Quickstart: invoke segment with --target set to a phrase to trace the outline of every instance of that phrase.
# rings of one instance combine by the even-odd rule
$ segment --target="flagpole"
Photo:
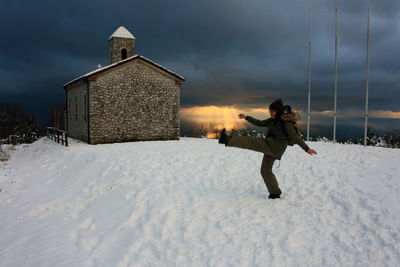
[[[364,139],[364,146],[366,146],[367,142],[367,137],[368,117],[368,107],[369,87],[369,59],[370,39],[370,7],[368,7],[368,20],[367,39],[367,61],[366,80],[366,94],[365,113],[365,120]]]
[[[310,121],[311,111],[310,107],[311,95],[311,48],[312,30],[312,10],[310,10],[309,27],[309,35],[310,33],[309,40],[309,66],[308,73],[309,71],[308,92],[308,103],[307,122],[307,141],[309,141],[310,125]]]
[[[333,142],[336,142],[336,121],[337,103],[337,75],[338,77],[337,70],[337,55],[338,37],[338,0],[336,0],[336,7],[335,11],[336,15],[336,25],[335,44],[335,85],[334,104],[334,118],[333,137]]]

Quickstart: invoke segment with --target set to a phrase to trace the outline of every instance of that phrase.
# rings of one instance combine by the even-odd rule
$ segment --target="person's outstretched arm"
[[[239,119],[244,119],[246,120],[252,124],[256,126],[263,127],[268,127],[268,123],[273,119],[259,120],[254,118],[250,116],[247,116],[243,114],[239,114]]]
[[[317,154],[315,150],[309,148],[307,144],[304,141],[297,133],[292,123],[290,122],[285,122],[284,125],[285,129],[291,140],[292,140],[298,145],[306,152],[311,155],[313,154]]]

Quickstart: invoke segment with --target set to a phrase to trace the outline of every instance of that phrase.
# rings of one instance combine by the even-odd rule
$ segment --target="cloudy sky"
[[[136,52],[160,64],[185,77],[186,81],[182,87],[181,98],[183,129],[190,128],[193,121],[201,122],[202,108],[209,121],[214,116],[234,120],[237,112],[246,112],[262,118],[268,115],[262,112],[274,99],[279,98],[290,104],[303,115],[303,127],[307,107],[308,67],[309,11],[313,11],[312,52],[312,111],[313,133],[331,136],[334,82],[335,0],[288,1],[240,0],[196,0],[96,1],[37,1],[20,0],[16,1],[2,1],[0,12],[0,102],[20,102],[24,104],[28,112],[34,113],[43,126],[52,103],[64,103],[65,96],[62,85],[72,79],[96,68],[97,64],[108,65],[107,39],[119,25],[124,25],[136,38]],[[367,8],[371,7],[370,95],[371,125],[381,132],[400,127],[400,0],[339,0],[338,79],[338,135],[362,135],[365,93],[367,21]]]

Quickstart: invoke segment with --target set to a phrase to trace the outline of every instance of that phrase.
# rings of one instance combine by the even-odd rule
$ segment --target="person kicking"
[[[265,120],[258,120],[250,116],[243,114],[238,115],[239,119],[244,119],[256,126],[269,128],[266,138],[247,136],[227,135],[225,127],[221,132],[219,143],[234,147],[256,151],[264,154],[261,167],[261,174],[268,191],[269,191],[269,198],[272,199],[280,198],[281,192],[276,178],[272,171],[273,164],[276,159],[280,160],[286,149],[289,143],[293,143],[297,144],[306,152],[311,155],[318,153],[314,150],[310,149],[299,134],[295,123],[301,117],[296,113],[292,113],[290,110],[285,113],[285,107],[281,99],[279,99],[271,103],[269,107],[270,118]]]

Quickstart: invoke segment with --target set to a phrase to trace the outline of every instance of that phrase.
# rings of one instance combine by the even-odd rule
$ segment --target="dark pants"
[[[270,194],[282,194],[275,176],[272,171],[272,167],[274,162],[276,158],[271,156],[271,151],[268,145],[263,138],[242,136],[233,136],[229,138],[228,146],[251,150],[263,153],[264,155],[262,162],[261,169],[261,174],[263,178],[265,184]]]

